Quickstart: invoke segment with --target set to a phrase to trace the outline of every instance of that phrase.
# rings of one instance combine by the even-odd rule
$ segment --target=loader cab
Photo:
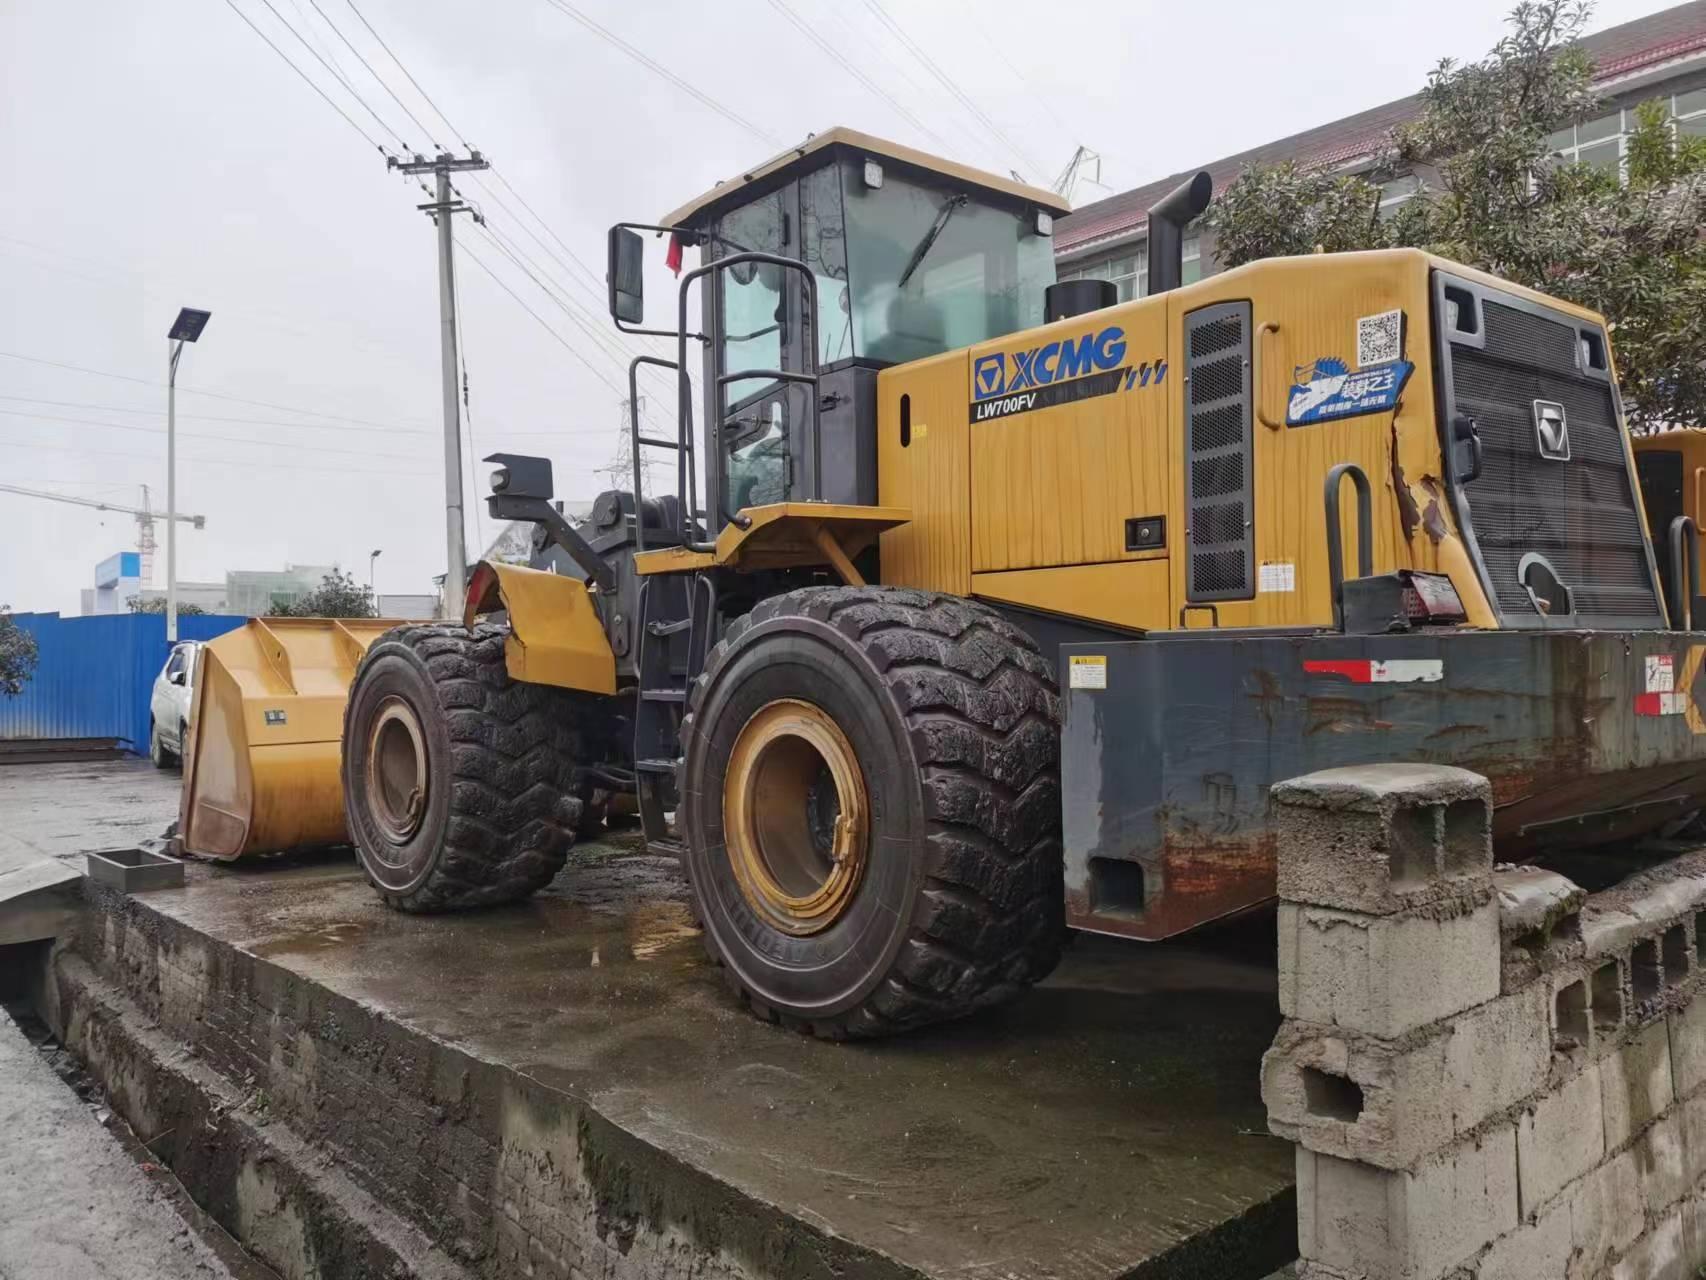
[[[941,355],[1044,322],[1044,290],[1054,282],[1052,219],[1069,208],[1057,195],[837,128],[666,215],[657,228],[700,250],[700,268],[683,274],[679,319],[685,329],[696,308],[702,419],[707,521],[713,534],[745,508],[792,500],[869,504],[876,502],[876,376],[880,369]],[[620,327],[639,323],[642,237],[612,231],[612,308]]]

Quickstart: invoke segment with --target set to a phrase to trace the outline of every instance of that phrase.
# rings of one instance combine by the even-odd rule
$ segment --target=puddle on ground
[[[688,906],[677,902],[650,902],[637,905],[628,913],[627,932],[630,953],[635,961],[651,961],[668,953],[675,944],[698,938],[701,933]]]
[[[251,945],[246,949],[252,954],[262,959],[285,955],[308,955],[331,951],[368,931],[368,926],[361,922],[346,921],[327,923],[315,929],[287,935]]]

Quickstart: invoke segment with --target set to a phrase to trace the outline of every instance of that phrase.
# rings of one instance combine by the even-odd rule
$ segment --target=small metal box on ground
[[[126,893],[183,886],[185,877],[183,864],[175,859],[134,847],[87,852],[87,874],[91,879]]]

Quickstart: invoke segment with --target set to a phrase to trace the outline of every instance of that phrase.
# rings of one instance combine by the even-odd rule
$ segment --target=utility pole
[[[442,602],[448,616],[457,616],[466,593],[466,558],[461,470],[460,427],[454,283],[452,216],[459,212],[477,213],[452,195],[451,174],[491,167],[478,150],[471,150],[466,159],[443,153],[429,160],[417,154],[409,163],[388,156],[387,166],[408,175],[436,175],[436,201],[416,206],[433,218],[437,226],[441,325],[441,357],[447,537],[447,574]]]

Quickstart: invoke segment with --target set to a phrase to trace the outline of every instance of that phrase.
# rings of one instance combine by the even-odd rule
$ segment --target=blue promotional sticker
[[[1309,365],[1299,366],[1294,369],[1295,384],[1290,388],[1286,421],[1288,426],[1304,426],[1348,417],[1393,410],[1413,369],[1412,362],[1396,360],[1351,372],[1345,361],[1335,358],[1322,358]]]

